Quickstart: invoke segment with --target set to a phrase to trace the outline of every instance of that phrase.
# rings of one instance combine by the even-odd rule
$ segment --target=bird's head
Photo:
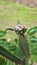
[[[26,30],[25,26],[21,25],[19,25],[15,27],[15,31],[16,33],[20,33],[24,34],[25,33],[27,29]]]

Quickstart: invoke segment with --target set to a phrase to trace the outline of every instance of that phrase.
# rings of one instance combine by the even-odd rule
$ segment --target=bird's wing
[[[28,57],[29,57],[29,49],[28,42],[25,36],[24,38],[22,35],[19,35],[19,45],[24,54]]]

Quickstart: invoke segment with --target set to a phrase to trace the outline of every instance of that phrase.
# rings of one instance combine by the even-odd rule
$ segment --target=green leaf
[[[0,46],[2,46],[7,47],[9,51],[16,51],[17,48],[16,45],[10,45],[9,41],[8,43],[6,39],[0,39]]]
[[[10,45],[9,41],[8,43],[6,39],[0,39],[0,45],[4,46],[5,47],[9,47]]]
[[[31,53],[32,55],[37,56],[37,51],[32,51]]]
[[[31,36],[32,35],[36,33],[37,31],[37,25],[36,27],[30,28],[27,33],[27,35]]]
[[[31,42],[33,43],[37,43],[37,38],[34,36],[33,35],[30,39]]]
[[[7,65],[12,65],[12,63],[9,59],[7,62]]]
[[[10,46],[9,50],[12,51],[16,51],[17,47],[14,45],[12,46]]]
[[[15,43],[19,42],[18,41],[18,39],[14,39]]]
[[[4,60],[1,56],[0,59],[0,65],[3,65],[5,62],[5,58]]]
[[[4,31],[0,30],[0,37],[4,37],[2,36],[6,35],[6,31]]]

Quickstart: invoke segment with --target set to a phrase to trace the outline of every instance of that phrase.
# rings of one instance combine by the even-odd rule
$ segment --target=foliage
[[[4,31],[0,30],[0,37],[4,36],[6,33],[6,31]]]
[[[26,33],[30,36],[34,35],[37,31],[37,26],[35,27],[34,27],[30,29],[28,29],[30,30]]]
[[[36,62],[37,61],[37,36],[36,36],[37,34],[36,33],[37,33],[37,26],[36,26],[28,30],[28,32],[27,33],[29,37],[28,38],[30,38],[28,39],[30,43],[29,43],[29,47],[30,47],[30,53],[32,57],[31,58],[33,58],[33,61],[35,61]],[[34,58],[34,57],[36,57]],[[36,34],[36,35],[35,35]]]
[[[4,65],[5,61],[5,59],[0,57],[0,65]]]
[[[12,45],[9,42],[7,42],[7,40],[3,38],[5,34],[6,35],[8,33],[5,31],[4,32],[2,30],[0,30],[0,45],[8,49],[12,53],[16,55],[20,58],[24,57],[24,55],[20,49],[20,47],[18,45],[19,40],[17,39],[14,40],[14,44]],[[37,37],[35,36],[35,33],[37,33],[37,27],[34,27],[28,30],[27,33],[28,36],[27,38],[30,38],[28,40],[29,41],[29,49],[30,49],[31,59],[33,59],[34,62],[34,59],[36,59],[37,60],[36,57],[37,56]],[[10,61],[7,61],[7,63],[6,63],[8,65],[9,64],[12,65],[12,63]],[[4,61],[3,60],[1,60],[2,58],[0,59],[1,62],[1,65],[2,65],[2,63],[4,63]],[[5,33],[6,32],[6,33]],[[35,57],[35,58],[34,58]]]
[[[15,22],[18,21],[18,20],[24,23],[23,24],[27,22],[27,25],[28,23],[33,21],[34,22],[35,21],[36,22],[37,19],[37,15],[36,16],[37,8],[30,8],[30,7],[26,7],[26,6],[20,5],[17,2],[16,3],[13,3],[8,1],[8,2],[4,0],[0,0],[0,28],[3,29],[5,28],[5,26],[9,25],[8,26],[11,26],[12,27],[12,23],[13,23],[13,26],[16,26],[14,24]],[[23,55],[22,52],[19,52],[19,51],[22,51],[19,49],[18,42],[17,42],[18,41],[18,39],[16,39],[16,42],[13,43],[13,41],[12,42],[13,44],[12,45],[10,44],[11,42],[9,42],[5,38],[3,38],[6,35],[6,31],[2,31],[2,30],[0,30],[0,45],[2,45],[4,47],[7,48],[10,52],[13,53],[19,56],[19,57],[22,57]],[[28,40],[29,41],[30,54],[31,54],[31,57],[34,61],[37,61],[37,57],[36,56],[37,56],[37,52],[36,51],[37,51],[37,37],[36,38],[34,34],[37,32],[37,26],[35,31],[35,28],[32,28],[28,30],[28,33],[27,33],[29,37],[28,37],[29,39]],[[3,62],[2,62],[3,60],[1,61],[1,59],[0,60],[2,64],[4,63],[4,65],[6,65],[9,64],[9,60],[7,64]],[[15,37],[14,35],[13,36],[11,34],[8,34],[12,36],[12,38]],[[36,50],[35,52],[34,50]],[[8,35],[7,36],[8,37]],[[36,42],[34,43],[34,42]],[[33,29],[34,29],[34,30]],[[17,43],[17,44],[16,44]],[[14,45],[13,44],[14,44]],[[35,53],[36,53],[36,54]],[[22,55],[21,54],[22,54]],[[1,65],[1,64],[0,65]]]

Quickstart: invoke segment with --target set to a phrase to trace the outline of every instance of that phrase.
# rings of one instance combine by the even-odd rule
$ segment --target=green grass
[[[15,3],[9,2],[2,0],[0,0],[0,29],[3,29],[7,27],[14,27],[17,23],[17,21],[19,21],[24,24],[29,24],[33,22],[37,22],[37,8],[32,8],[21,5],[20,6],[17,2]]]
[[[30,27],[31,26],[31,27],[37,25],[37,15],[36,14],[37,14],[37,8],[30,8],[30,7],[26,7],[27,6],[21,5],[16,2],[16,3],[13,3],[9,1],[9,2],[8,1],[0,0],[0,29],[5,29],[5,28],[11,27],[11,28],[14,27],[15,25],[17,25],[17,21],[20,21],[20,23],[26,25],[26,27]],[[12,37],[15,38],[13,34],[15,34],[16,37],[16,34],[13,32],[13,34],[12,34],[12,32],[8,32],[8,34],[7,34],[7,38],[11,37],[12,38]],[[36,23],[35,22],[36,22]],[[9,34],[9,35],[8,35]],[[12,36],[11,36],[12,35]]]

